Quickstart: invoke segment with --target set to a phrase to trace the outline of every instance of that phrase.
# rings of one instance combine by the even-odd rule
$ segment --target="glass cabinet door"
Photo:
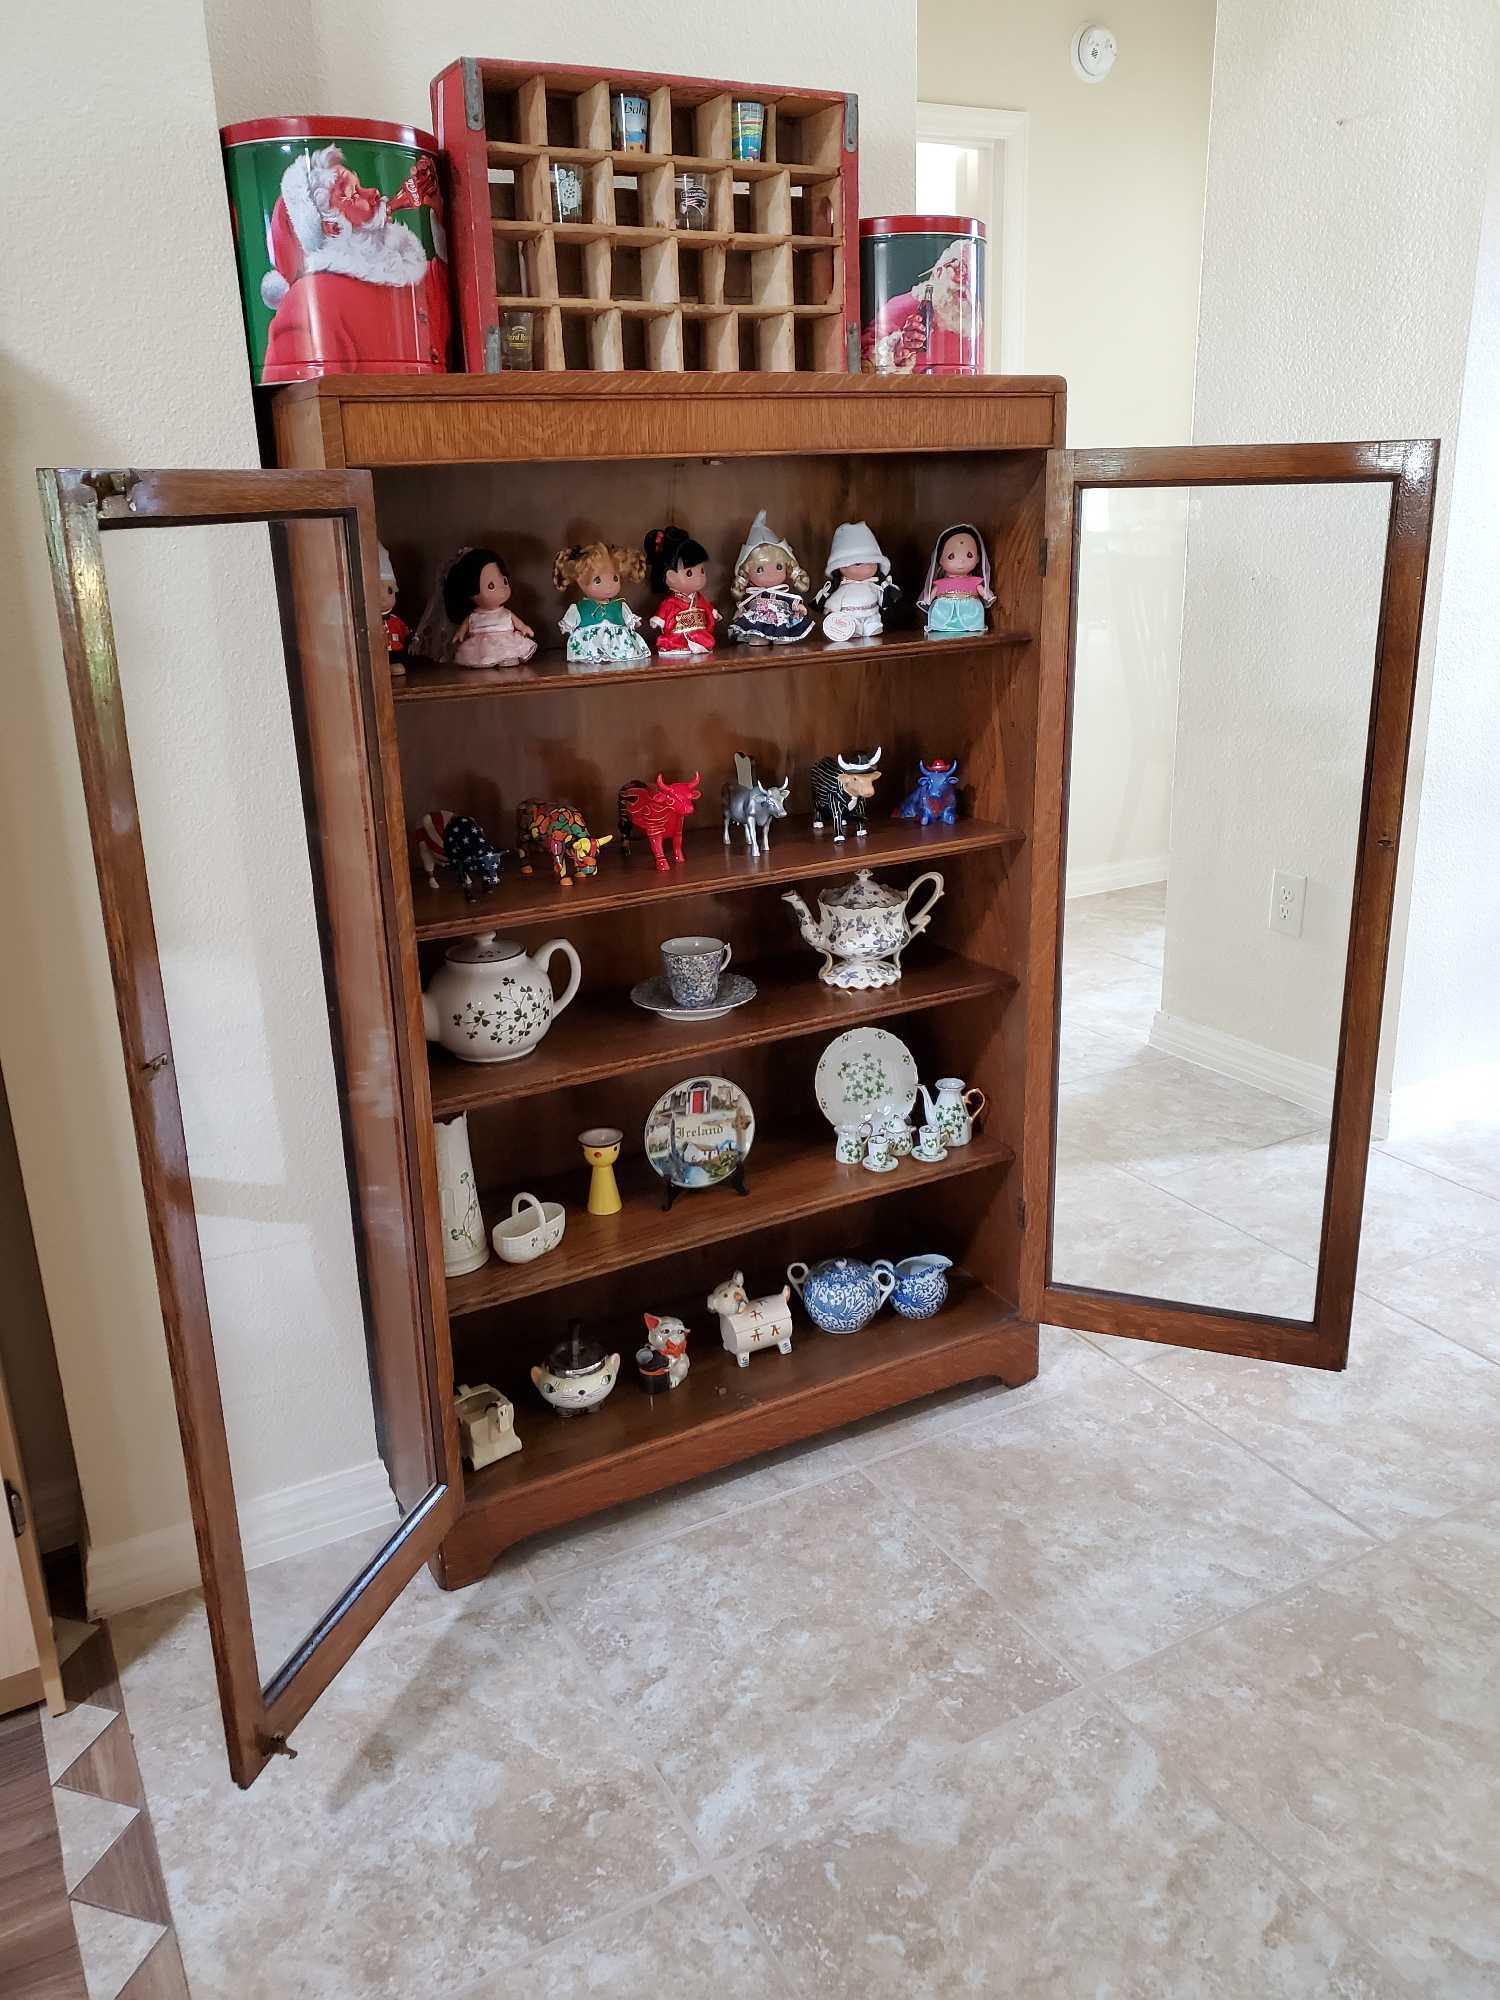
[[[1339,1368],[1347,1352],[1366,1164],[1381,1084],[1381,1018],[1436,466],[1433,442],[1056,452],[1049,463],[1046,584],[1033,855],[1034,1019],[1029,1047],[1024,1310],[1054,1324]]]
[[[442,1299],[442,1255],[422,1212],[419,1148],[432,1146],[415,967],[399,949],[407,878],[388,673],[378,652],[377,547],[368,473],[46,471],[41,493],[130,1099],[231,1770],[249,1785],[455,1522],[461,1505],[450,1362],[434,1321]],[[166,603],[178,628],[214,633],[191,688],[154,657]],[[147,860],[172,854],[154,905]],[[126,711],[142,746],[133,768]],[[241,623],[214,615],[231,601]]]

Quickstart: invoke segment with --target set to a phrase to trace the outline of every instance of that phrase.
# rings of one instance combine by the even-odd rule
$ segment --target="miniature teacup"
[[[922,1126],[913,1151],[913,1157],[925,1163],[938,1163],[947,1157],[947,1149],[941,1128],[928,1122]]]
[[[867,1140],[862,1164],[870,1171],[883,1172],[895,1164],[891,1139],[887,1131],[871,1131]]]
[[[664,971],[675,1005],[687,1009],[711,1006],[716,998],[719,982],[732,957],[732,947],[726,942],[704,936],[684,936],[665,940],[660,947]]]
[[[533,1194],[523,1192],[513,1199],[511,1216],[494,1226],[491,1236],[496,1253],[504,1261],[515,1263],[528,1262],[557,1247],[564,1235],[566,1216],[563,1205],[558,1202],[541,1203]]]
[[[869,1129],[866,1123],[850,1123],[836,1126],[835,1157],[838,1162],[844,1164],[860,1164],[864,1158],[866,1139]]]

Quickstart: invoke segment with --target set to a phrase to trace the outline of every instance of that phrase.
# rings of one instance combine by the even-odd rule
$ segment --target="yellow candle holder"
[[[602,1216],[620,1213],[622,1203],[614,1172],[614,1164],[618,1159],[623,1138],[622,1130],[614,1128],[591,1128],[578,1135],[585,1159],[592,1168],[592,1174],[587,1209],[590,1214]]]

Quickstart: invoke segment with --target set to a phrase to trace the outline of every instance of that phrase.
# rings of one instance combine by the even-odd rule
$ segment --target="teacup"
[[[923,1124],[913,1151],[913,1158],[926,1163],[938,1163],[947,1157],[947,1150],[941,1128],[932,1124]]]
[[[664,971],[675,1006],[687,1009],[707,1007],[715,1001],[720,979],[732,956],[732,948],[727,942],[704,936],[684,936],[665,940],[660,947]]]
[[[835,1157],[838,1162],[844,1164],[860,1164],[864,1158],[866,1137],[869,1129],[866,1123],[850,1123],[836,1126]]]
[[[883,1172],[889,1170],[895,1163],[890,1135],[883,1130],[871,1132],[867,1140],[862,1165],[871,1172]]]

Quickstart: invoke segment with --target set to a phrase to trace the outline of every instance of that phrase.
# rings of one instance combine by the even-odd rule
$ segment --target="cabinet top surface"
[[[339,375],[282,386],[275,391],[276,401],[395,401],[416,404],[453,401],[559,400],[613,402],[625,399],[710,401],[782,397],[920,404],[928,401],[1052,397],[1066,393],[1064,377],[1044,375],[999,375],[956,377],[905,377],[839,373],[753,371],[673,373],[637,371],[536,371],[493,374],[455,373],[441,376]]]

